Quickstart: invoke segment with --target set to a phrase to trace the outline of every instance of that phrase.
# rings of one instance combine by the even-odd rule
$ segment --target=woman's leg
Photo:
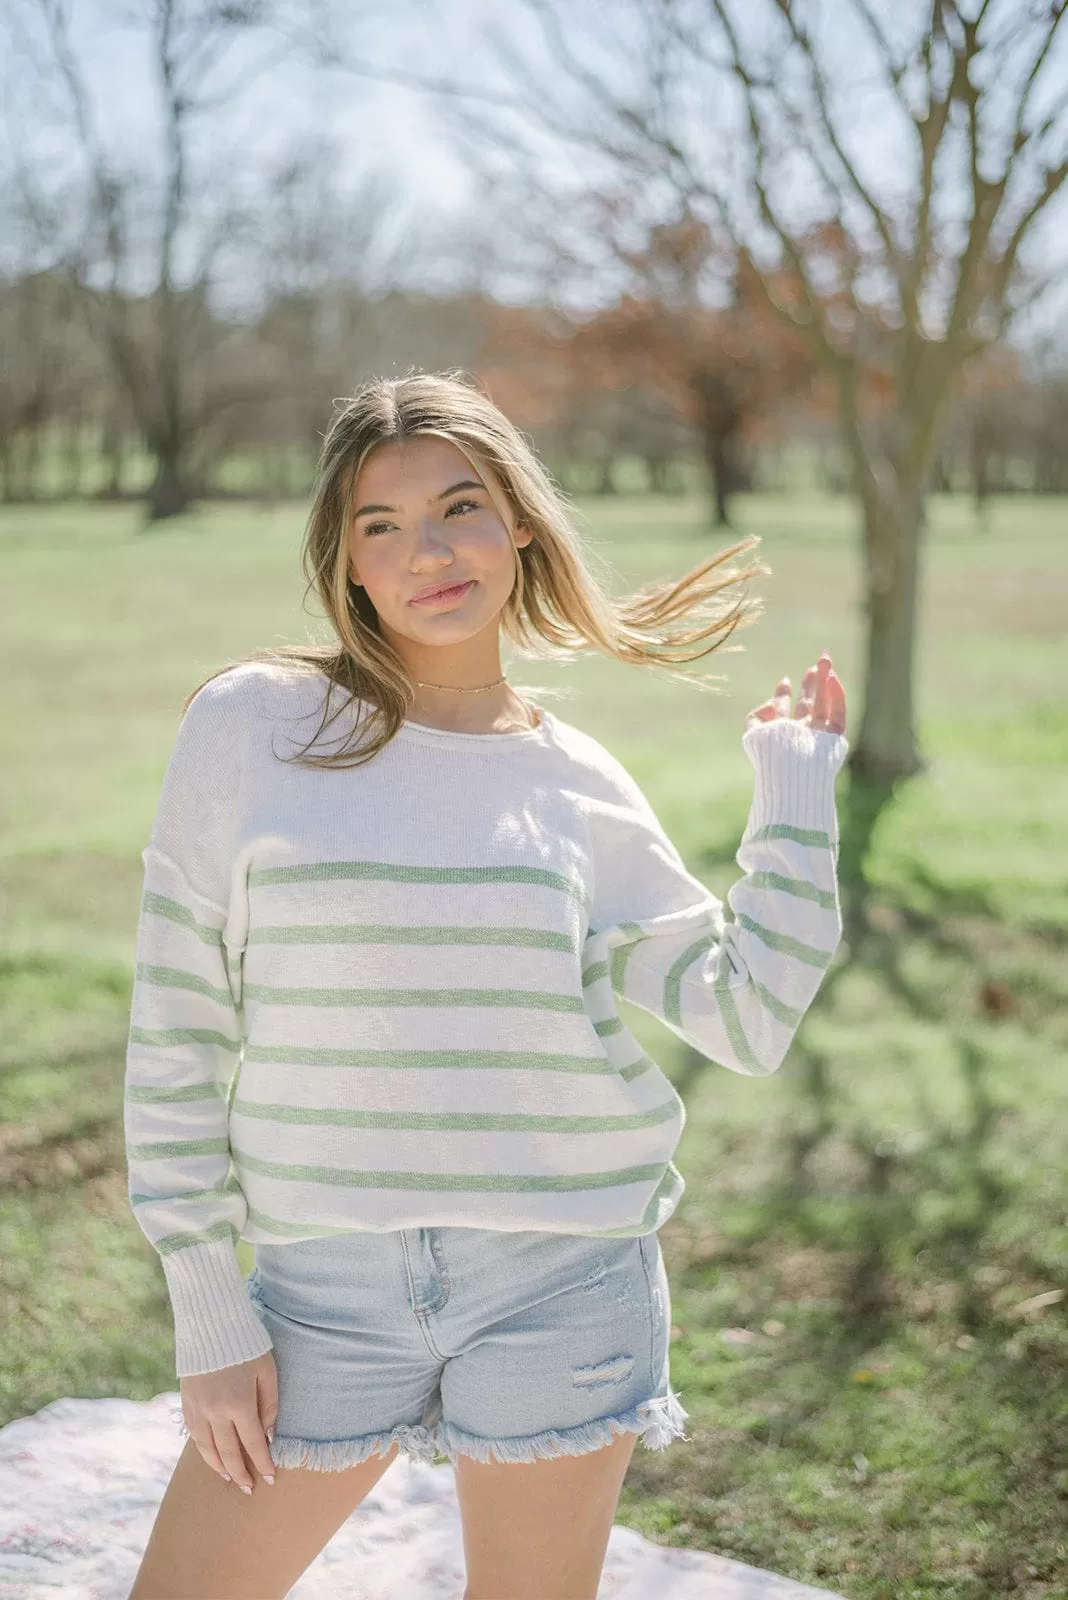
[[[275,1466],[275,1484],[267,1485],[253,1472],[253,1491],[247,1496],[207,1466],[191,1438],[176,1462],[128,1600],[281,1600],[396,1458],[399,1447],[395,1442],[385,1457],[372,1453],[366,1460],[340,1472]]]
[[[519,1463],[482,1462],[460,1454],[455,1464],[458,1497],[462,1519],[468,1585],[462,1600],[595,1600],[621,1489],[638,1435],[631,1431],[618,1436],[611,1445],[587,1453]]]

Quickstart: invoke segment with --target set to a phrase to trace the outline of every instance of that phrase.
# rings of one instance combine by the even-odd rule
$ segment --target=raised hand
[[[844,689],[834,670],[829,651],[824,651],[815,665],[804,674],[795,712],[791,712],[791,680],[787,675],[781,678],[772,697],[746,714],[746,731],[760,723],[790,717],[818,731],[827,731],[844,734],[846,730],[846,703]]]

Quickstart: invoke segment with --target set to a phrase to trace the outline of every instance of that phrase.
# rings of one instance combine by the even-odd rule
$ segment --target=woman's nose
[[[429,551],[436,553],[449,549],[449,544],[444,531],[434,519],[426,518],[418,525],[416,547],[418,553]]]

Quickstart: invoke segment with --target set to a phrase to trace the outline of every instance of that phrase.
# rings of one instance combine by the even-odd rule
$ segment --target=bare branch
[[[1025,125],[1036,85],[1053,45],[1060,25],[1068,11],[1068,0],[1053,0],[1050,11],[1050,20],[1044,39],[1040,40],[1033,63],[1022,89],[1015,121],[1013,139],[1008,161],[1021,149],[1026,141]]]
[[[853,192],[869,213],[886,250],[889,265],[900,283],[903,275],[902,257],[891,228],[889,218],[861,178],[844,145],[831,115],[825,78],[816,60],[810,38],[806,30],[797,22],[791,0],[772,0],[807,64],[809,82],[814,96],[821,127]],[[810,141],[809,154],[815,153]]]
[[[721,0],[711,0],[720,21],[731,53],[732,73],[742,88],[752,148],[753,184],[761,215],[775,234],[796,275],[804,297],[809,319],[797,324],[813,344],[818,356],[832,367],[840,366],[846,358],[831,339],[823,305],[811,279],[805,259],[792,232],[781,219],[771,201],[766,175],[766,140],[755,97],[753,81],[743,60],[737,34]]]
[[[911,116],[910,108],[902,87],[908,64],[904,62],[895,60],[893,51],[888,38],[881,24],[875,16],[868,0],[849,0],[859,15],[875,43],[879,54],[885,66],[899,104],[906,114]]]
[[[1005,246],[993,283],[991,297],[996,304],[1002,301],[1009,288],[1026,235],[1039,216],[1059,193],[1068,179],[1068,158],[1055,167],[1047,170],[1041,189],[1030,206],[1026,208],[1018,220]]]

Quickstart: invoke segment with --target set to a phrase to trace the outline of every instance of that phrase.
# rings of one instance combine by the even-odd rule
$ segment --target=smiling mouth
[[[463,583],[450,586],[420,597],[412,599],[409,603],[416,605],[424,605],[449,601],[461,597],[473,584],[474,580],[468,580]]]

